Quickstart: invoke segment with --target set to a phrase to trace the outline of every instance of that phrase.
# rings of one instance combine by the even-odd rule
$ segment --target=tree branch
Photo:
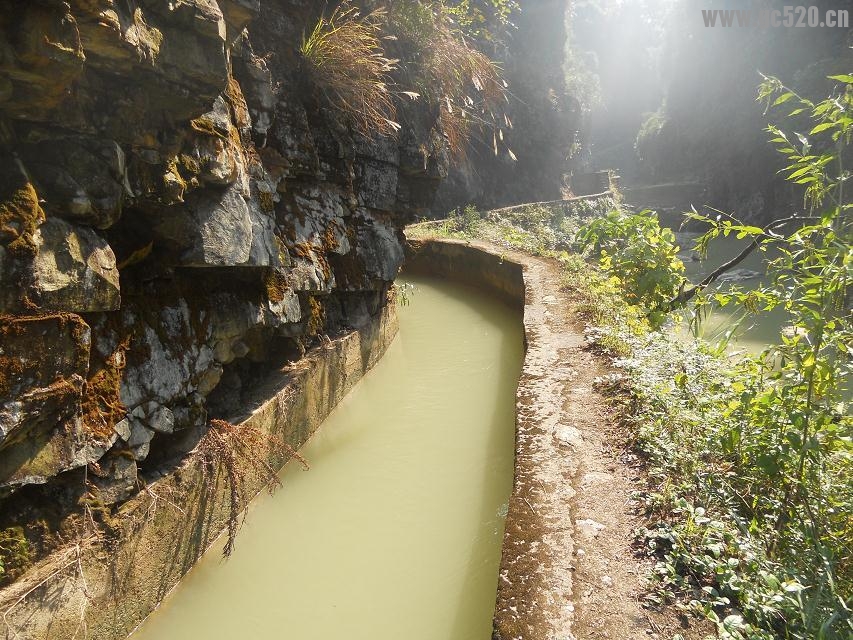
[[[710,273],[699,283],[686,290],[680,291],[678,295],[670,301],[669,309],[680,307],[693,298],[699,293],[716,281],[719,277],[739,264],[744,260],[759,246],[761,237],[758,236],[736,256]],[[763,235],[792,221],[817,220],[821,218],[812,216],[802,217],[796,215],[776,220],[768,225]]]

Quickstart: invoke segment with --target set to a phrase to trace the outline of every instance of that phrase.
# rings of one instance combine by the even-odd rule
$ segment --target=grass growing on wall
[[[343,115],[351,122],[354,129],[366,136],[373,134],[390,135],[401,128],[396,121],[396,108],[393,95],[389,87],[391,80],[389,75],[396,67],[397,61],[386,56],[382,40],[386,12],[381,8],[365,15],[349,2],[343,2],[327,17],[323,15],[303,41],[300,51],[315,85],[322,91],[332,108]]]

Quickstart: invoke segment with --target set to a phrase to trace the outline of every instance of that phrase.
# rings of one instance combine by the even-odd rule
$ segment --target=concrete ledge
[[[436,276],[484,289],[491,295],[495,296],[519,311],[524,309],[525,290],[522,266],[499,255],[462,242],[435,240],[411,240],[407,242],[405,273]]]
[[[0,592],[0,612],[4,612],[5,637],[32,640],[67,640],[74,637],[101,640],[123,639],[146,618],[217,538],[227,525],[229,488],[222,467],[215,474],[215,485],[203,491],[199,464],[188,460],[123,506],[116,522],[119,534],[107,542],[93,537],[57,552],[32,568],[25,576]],[[269,380],[258,392],[258,399],[241,422],[277,436],[298,450],[334,408],[383,354],[394,338],[398,328],[395,304],[389,303],[373,324],[312,350],[306,357]],[[253,496],[264,488],[261,479],[249,477],[245,494]],[[268,461],[278,469],[288,460],[281,452],[267,451]]]
[[[574,600],[571,567],[574,548],[572,502],[577,460],[567,453],[574,447],[566,438],[581,437],[572,426],[574,419],[566,391],[575,375],[571,362],[584,345],[582,333],[567,327],[551,327],[554,318],[568,305],[561,297],[559,270],[548,261],[478,241],[427,239],[409,241],[406,271],[437,276],[473,285],[500,297],[523,312],[525,356],[516,396],[516,442],[513,485],[505,526],[493,628],[493,640],[573,640]],[[584,395],[577,402],[590,402]]]

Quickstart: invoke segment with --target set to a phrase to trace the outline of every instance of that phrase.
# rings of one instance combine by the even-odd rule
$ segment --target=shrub
[[[503,33],[513,26],[511,19],[520,9],[519,3],[514,0],[455,0],[446,4],[448,12],[466,35],[487,42],[494,42],[500,40]]]
[[[661,135],[666,125],[666,107],[664,103],[656,112],[647,113],[638,133],[635,143],[635,149],[641,163],[647,166],[653,174],[657,172],[661,165],[661,156],[662,150]]]
[[[721,306],[735,305],[753,312],[784,308],[791,325],[764,354],[733,362],[711,357],[695,344],[679,344],[658,333],[621,363],[631,392],[623,415],[636,431],[638,445],[648,457],[653,489],[643,497],[653,517],[643,535],[648,551],[658,557],[659,597],[689,597],[687,608],[716,622],[722,637],[738,640],[840,640],[853,634],[853,486],[849,480],[853,452],[853,421],[850,417],[851,331],[849,284],[853,279],[850,245],[853,238],[845,163],[853,133],[853,74],[833,77],[840,85],[828,99],[814,103],[768,77],[758,95],[770,108],[783,106],[790,118],[806,113],[813,121],[808,133],[789,133],[774,125],[767,127],[773,142],[790,163],[784,170],[790,182],[803,186],[806,213],[772,222],[764,228],[742,224],[726,213],[712,219],[694,212],[690,217],[705,222],[710,228],[696,246],[704,254],[716,238],[734,235],[752,242],[735,258],[713,272],[719,274],[756,249],[771,255],[766,282],[751,291],[714,292],[711,298]],[[713,279],[707,278],[689,292],[700,293]]]
[[[473,233],[481,222],[482,216],[475,206],[470,204],[465,206],[459,219],[460,229],[464,232]]]
[[[684,265],[677,255],[679,248],[675,244],[675,236],[671,229],[660,227],[656,214],[648,210],[632,215],[615,209],[603,217],[595,219],[583,226],[578,233],[578,241],[582,247],[592,249],[599,254],[602,268],[616,278],[622,286],[626,300],[630,303],[645,308],[652,326],[659,326],[665,319],[673,300],[684,285]]]

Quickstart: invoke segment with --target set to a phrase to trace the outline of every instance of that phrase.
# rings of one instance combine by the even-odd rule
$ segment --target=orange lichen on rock
[[[264,281],[267,296],[270,302],[275,303],[279,303],[285,299],[286,293],[289,288],[284,274],[276,270],[271,269],[266,276]]]
[[[274,210],[274,198],[272,193],[268,191],[258,191],[258,197],[262,210],[268,213],[272,213]]]
[[[290,248],[294,256],[307,259],[311,259],[312,253],[312,248],[310,244],[306,242],[296,243]]]
[[[308,299],[310,310],[307,332],[307,336],[312,337],[318,335],[325,330],[326,320],[326,315],[325,308],[320,300],[315,297],[311,296]]]
[[[333,252],[339,250],[340,245],[336,232],[336,226],[334,223],[330,223],[325,230],[323,238],[323,248],[328,252]]]
[[[84,387],[82,402],[82,415],[84,428],[91,434],[98,438],[105,440],[111,436],[114,426],[125,417],[127,411],[120,398],[120,386],[125,363],[125,353],[129,347],[129,339],[121,343],[105,361],[103,365],[99,370],[89,377]]]
[[[33,236],[38,227],[45,219],[45,215],[39,203],[37,194],[32,184],[26,181],[25,176],[21,175],[6,180],[0,183],[0,243],[4,244],[12,252],[18,254],[24,253],[32,255],[35,251]]]
[[[225,96],[231,108],[232,117],[238,128],[243,129],[251,126],[252,121],[246,101],[239,83],[232,75],[229,75],[228,82],[225,92]]]
[[[190,125],[193,130],[199,133],[220,138],[224,140],[228,138],[228,135],[219,130],[209,118],[202,116],[191,120]]]

